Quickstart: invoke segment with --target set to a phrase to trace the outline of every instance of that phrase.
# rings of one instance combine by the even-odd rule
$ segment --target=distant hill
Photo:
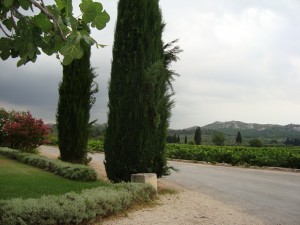
[[[222,132],[225,134],[230,135],[236,135],[239,130],[242,133],[244,137],[251,138],[267,138],[280,139],[284,138],[285,139],[288,137],[300,137],[300,125],[293,124],[285,125],[285,126],[270,124],[266,124],[246,123],[238,121],[230,121],[228,122],[217,122],[204,126],[203,129],[210,129]]]
[[[235,142],[236,134],[240,131],[244,140],[247,141],[254,138],[258,138],[262,140],[266,144],[273,142],[278,142],[282,143],[288,138],[300,138],[300,125],[294,124],[285,125],[285,126],[273,124],[267,124],[247,123],[236,121],[220,122],[218,121],[211,124],[206,125],[201,128],[202,134],[207,143],[210,144],[213,133],[217,131],[225,134],[227,144],[231,144]],[[179,130],[170,129],[168,133],[172,135],[176,134],[184,137],[186,135],[189,140],[193,140],[193,136],[197,126]]]
[[[257,131],[275,127],[280,127],[280,125],[266,124],[247,123],[237,121],[221,122],[217,121],[215,122],[207,125],[202,128],[209,129],[230,129],[247,130],[245,129],[257,130]]]

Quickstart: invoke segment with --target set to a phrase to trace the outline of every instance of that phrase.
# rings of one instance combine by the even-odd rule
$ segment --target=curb
[[[264,167],[254,166],[245,166],[241,165],[237,166],[234,166],[230,164],[224,163],[214,163],[202,161],[191,160],[175,159],[171,159],[169,158],[166,160],[170,161],[181,162],[185,163],[189,163],[198,164],[215,166],[230,167],[235,167],[249,169],[267,170],[285,172],[289,172],[300,173],[300,169],[287,168],[281,167],[270,167],[262,166]]]

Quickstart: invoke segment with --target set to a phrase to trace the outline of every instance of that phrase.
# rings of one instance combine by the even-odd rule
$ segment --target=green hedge
[[[211,162],[226,163],[234,165],[244,165],[244,164],[256,166],[281,167],[291,168],[295,168],[300,169],[300,148],[286,148],[264,147],[256,148],[252,147],[236,146],[208,146],[198,145],[176,144],[167,144],[167,157],[172,159],[176,159],[193,160]]]
[[[1,154],[9,158],[14,159],[27,164],[43,169],[53,172],[57,175],[70,179],[80,181],[96,181],[97,177],[96,171],[92,168],[83,165],[67,163],[54,159],[50,159],[45,157],[33,154],[21,152],[20,151],[7,148],[0,148],[0,154]]]
[[[117,213],[126,209],[134,203],[139,202],[147,202],[151,200],[155,193],[154,189],[148,185],[144,184],[128,183],[124,183],[122,184],[118,184],[111,187],[104,187],[86,190],[85,190],[80,194],[76,194],[72,192],[61,196],[44,196],[39,199],[18,199],[4,200],[0,201],[0,224],[11,225],[33,225],[40,224],[38,225],[86,224],[91,220],[96,218],[103,217]]]

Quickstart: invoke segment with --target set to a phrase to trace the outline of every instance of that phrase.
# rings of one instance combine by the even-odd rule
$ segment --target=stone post
[[[157,193],[157,175],[154,173],[140,173],[138,174],[132,174],[131,177],[131,182],[142,183],[146,183],[151,185],[156,191]]]

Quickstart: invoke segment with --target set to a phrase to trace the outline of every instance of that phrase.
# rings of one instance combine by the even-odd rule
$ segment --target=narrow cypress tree
[[[150,172],[156,173],[160,178],[166,171],[166,160],[164,150],[169,122],[170,112],[172,105],[171,96],[168,92],[171,73],[165,65],[163,45],[161,38],[163,29],[162,17],[157,0],[120,0],[118,6],[118,16],[116,25],[111,76],[109,91],[109,105],[108,123],[104,145],[105,155],[105,165],[107,174],[109,179],[115,182],[124,181],[129,181],[131,174],[135,173]]]
[[[239,130],[236,138],[236,142],[238,145],[242,144],[242,137],[240,132]]]
[[[200,127],[197,127],[195,132],[194,139],[196,145],[200,145],[201,143],[201,131]]]
[[[60,156],[62,160],[74,163],[87,163],[87,150],[88,132],[90,113],[90,109],[96,99],[92,95],[97,92],[97,88],[93,90],[93,80],[96,76],[90,66],[90,47],[87,47],[82,58],[78,60],[74,60],[69,66],[63,66],[63,78],[59,88],[59,100],[57,112],[57,123],[59,147],[60,151]]]
[[[178,143],[180,143],[180,136],[178,134],[176,141]]]
[[[185,136],[185,138],[184,143],[187,144],[187,136]]]

